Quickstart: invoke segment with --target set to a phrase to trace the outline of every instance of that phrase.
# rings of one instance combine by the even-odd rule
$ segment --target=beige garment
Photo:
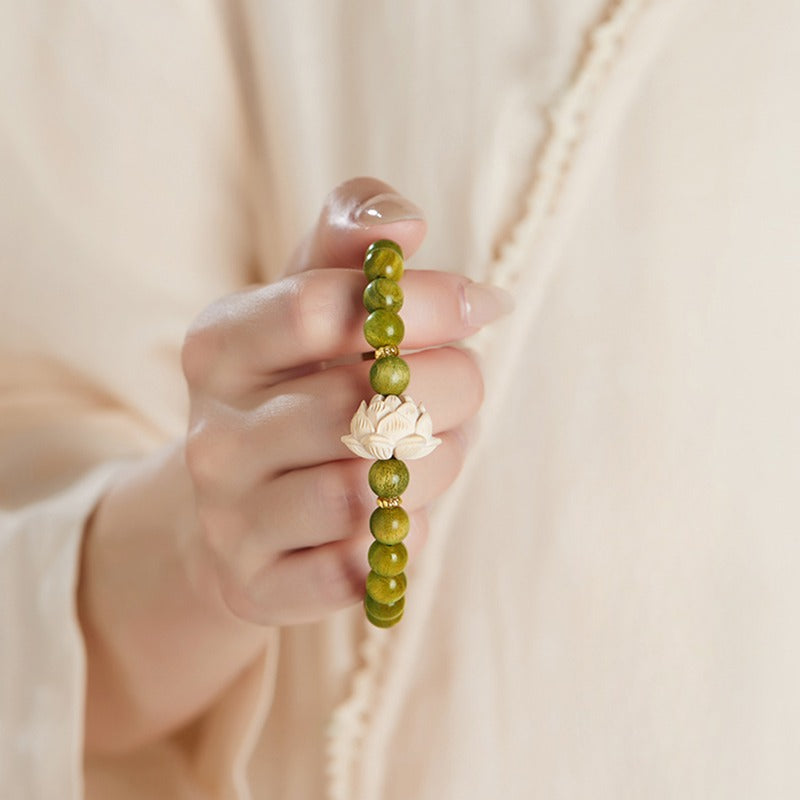
[[[462,477],[433,512],[431,542],[411,570],[406,618],[392,632],[368,630],[357,610],[276,634],[280,640],[190,731],[123,760],[90,764],[89,798],[247,796],[284,800],[406,798],[794,798],[800,793],[800,637],[796,626],[800,476],[800,229],[800,110],[796,86],[800,8],[795,2],[547,1],[524,3],[191,3],[177,9],[146,1],[116,12],[109,3],[4,4],[0,30],[16,32],[0,51],[0,200],[3,312],[0,318],[0,498],[15,509],[0,518],[0,785],[10,798],[81,797],[82,652],[72,605],[81,524],[122,458],[133,457],[182,432],[185,400],[176,360],[184,328],[204,303],[254,277],[274,279],[331,185],[355,174],[374,174],[393,183],[427,210],[431,234],[411,266],[456,270],[510,287],[518,302],[513,316],[474,342],[484,360],[487,394],[480,433]]]

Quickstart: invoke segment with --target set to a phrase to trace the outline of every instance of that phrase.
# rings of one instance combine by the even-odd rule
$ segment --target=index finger
[[[224,298],[207,309],[190,332],[184,350],[184,368],[190,380],[216,386],[227,394],[267,383],[273,375],[308,364],[345,357],[368,349],[364,339],[363,326],[367,313],[361,301],[366,282],[363,272],[353,269],[319,269],[297,274],[266,286],[244,291]],[[474,333],[484,325],[510,310],[510,296],[502,290],[487,284],[476,283],[463,276],[439,271],[407,270],[401,280],[405,298],[401,313],[406,332],[402,347],[420,349],[456,341]]]

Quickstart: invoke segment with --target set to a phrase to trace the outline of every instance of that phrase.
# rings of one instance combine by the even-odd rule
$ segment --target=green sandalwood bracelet
[[[405,603],[407,551],[403,541],[409,531],[409,516],[402,506],[402,495],[409,483],[409,472],[404,461],[423,457],[433,451],[442,441],[432,436],[432,420],[422,404],[417,405],[411,397],[403,394],[410,381],[410,369],[397,348],[404,338],[404,324],[398,313],[403,303],[403,292],[398,283],[404,272],[403,254],[399,245],[389,240],[378,240],[367,248],[364,261],[364,271],[369,281],[363,295],[363,303],[369,314],[364,324],[365,339],[375,350],[375,360],[370,370],[370,383],[376,393],[368,403],[363,400],[351,421],[350,434],[342,437],[344,444],[359,457],[376,460],[369,469],[369,485],[377,497],[377,507],[371,515],[369,525],[375,540],[369,548],[368,560],[371,570],[366,580],[365,609],[367,618],[374,626],[386,628],[393,626],[402,618]]]

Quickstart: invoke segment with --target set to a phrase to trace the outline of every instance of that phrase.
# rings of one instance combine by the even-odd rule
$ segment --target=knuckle
[[[341,520],[344,528],[356,530],[368,517],[374,504],[374,498],[369,491],[361,463],[350,460],[339,464],[335,464],[321,472],[313,487],[314,496],[312,500],[315,508],[328,508],[335,518]]]
[[[451,348],[457,356],[462,375],[460,384],[463,388],[466,396],[469,409],[471,414],[477,413],[483,402],[485,394],[485,388],[483,376],[476,354],[471,350],[463,348]]]
[[[447,433],[445,441],[447,463],[449,468],[448,473],[449,483],[452,483],[460,473],[466,461],[468,450],[468,435],[465,426],[460,426]]]
[[[232,571],[224,571],[219,580],[220,594],[225,605],[234,616],[245,621],[257,624],[261,622],[262,613],[258,603],[253,600],[247,587],[243,585],[241,578]]]
[[[197,515],[204,541],[211,551],[215,553],[219,559],[232,568],[231,554],[235,551],[237,545],[250,528],[250,522],[238,506],[223,505],[206,503],[198,506]]]
[[[222,478],[229,471],[232,458],[230,439],[218,426],[207,419],[203,419],[192,427],[187,435],[184,450],[185,463],[189,474],[196,488],[201,492],[209,492],[217,488]]]
[[[213,462],[207,444],[207,437],[202,425],[193,427],[187,436],[184,448],[184,458],[187,470],[192,481],[197,489],[204,490],[213,485],[215,474]]]
[[[362,595],[365,575],[355,564],[347,544],[344,544],[328,557],[317,559],[311,577],[316,590],[319,594],[319,599],[327,603],[339,605],[356,601]]]
[[[336,310],[335,295],[329,276],[322,270],[310,270],[292,277],[289,294],[288,323],[289,333],[304,352],[312,352],[318,349],[333,336],[335,328],[335,314]]]
[[[190,386],[203,385],[207,383],[215,367],[222,344],[218,327],[208,323],[204,314],[192,326],[187,333],[181,351],[181,365],[184,377]]]

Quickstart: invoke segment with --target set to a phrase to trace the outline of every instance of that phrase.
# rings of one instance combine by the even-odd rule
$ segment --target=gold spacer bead
[[[401,506],[402,502],[402,498],[399,496],[395,497],[377,497],[376,501],[377,505],[381,508],[393,508]]]
[[[377,348],[375,351],[374,356],[376,360],[381,358],[390,357],[395,357],[399,355],[399,348],[395,345],[388,345]]]

